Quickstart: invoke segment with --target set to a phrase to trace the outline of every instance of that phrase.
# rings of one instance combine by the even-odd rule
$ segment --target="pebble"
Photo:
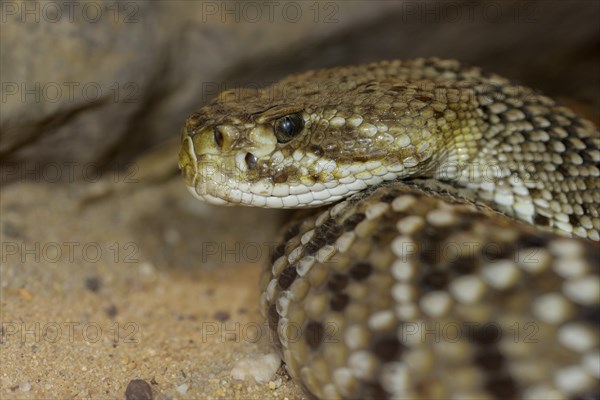
[[[274,353],[270,353],[262,356],[242,359],[235,364],[231,371],[231,376],[235,379],[240,380],[244,380],[250,377],[254,378],[255,381],[259,383],[266,383],[270,381],[281,365],[281,361],[278,355]]]
[[[180,394],[184,394],[187,393],[189,386],[186,384],[182,384],[176,388],[176,391],[180,393]]]
[[[149,384],[145,381],[141,379],[134,379],[136,380],[131,380],[127,386],[125,393],[125,400],[151,400],[153,397],[151,388]]]
[[[97,293],[101,287],[101,280],[96,276],[90,276],[85,279],[85,287],[92,292]]]
[[[218,321],[223,322],[227,321],[230,317],[230,314],[225,311],[218,311],[214,314],[214,318]]]
[[[268,386],[270,390],[275,390],[280,387],[283,383],[282,379],[280,378],[276,379],[278,380],[273,381],[269,381]]]
[[[114,319],[118,313],[118,310],[115,304],[111,304],[104,309],[104,310],[106,314],[109,318]]]

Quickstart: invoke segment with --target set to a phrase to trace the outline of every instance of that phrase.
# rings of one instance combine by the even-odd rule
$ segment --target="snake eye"
[[[301,132],[304,127],[304,121],[301,114],[297,113],[285,116],[275,121],[274,129],[276,137],[279,143],[287,143],[295,137]]]

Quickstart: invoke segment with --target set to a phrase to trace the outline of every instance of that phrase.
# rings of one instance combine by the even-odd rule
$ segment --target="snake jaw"
[[[199,200],[213,205],[222,206],[233,206],[233,204],[226,201],[218,197],[213,196],[209,194],[199,194],[195,187],[188,187],[188,189],[193,196]]]

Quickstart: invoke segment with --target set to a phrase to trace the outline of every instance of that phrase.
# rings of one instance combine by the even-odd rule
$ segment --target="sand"
[[[258,278],[273,239],[279,212],[239,208],[217,208],[197,202],[185,189],[167,150],[153,159],[164,160],[168,168],[162,170],[160,162],[139,162],[134,175],[104,174],[100,179],[81,179],[59,183],[48,181],[40,171],[38,179],[18,180],[4,187],[0,196],[2,217],[1,290],[0,399],[77,398],[123,398],[130,380],[141,379],[148,383],[155,399],[211,398],[216,399],[290,399],[305,398],[298,386],[292,382],[282,369],[268,382],[260,384],[252,380],[234,380],[230,375],[235,363],[246,357],[256,358],[272,351],[266,334],[256,334],[263,321],[258,310]]]

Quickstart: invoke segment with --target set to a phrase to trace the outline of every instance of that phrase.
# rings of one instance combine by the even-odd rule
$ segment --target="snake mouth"
[[[335,202],[354,193],[364,190],[367,186],[381,182],[383,177],[372,176],[370,180],[357,179],[352,174],[338,181],[316,182],[309,185],[300,182],[290,183],[274,183],[272,177],[266,177],[253,182],[248,182],[241,171],[236,167],[242,160],[236,160],[230,157],[224,159],[214,155],[207,155],[197,156],[188,136],[183,141],[179,157],[179,167],[183,174],[186,186],[192,195],[200,200],[213,205],[238,205],[268,208],[306,208],[315,207]]]
[[[368,179],[359,179],[351,175],[338,181],[333,181],[322,183],[318,182],[309,186],[301,183],[290,184],[274,183],[271,178],[265,178],[252,183],[241,181],[234,176],[229,176],[214,168],[214,163],[201,161],[183,171],[189,171],[194,169],[199,172],[186,178],[187,186],[191,194],[198,199],[214,205],[237,205],[268,208],[311,208],[333,203],[385,180],[383,176],[372,176]]]
[[[179,166],[189,191],[199,200],[215,205],[238,205],[268,208],[311,208],[333,203],[369,187],[398,177],[398,172],[385,167],[379,162],[368,162],[348,165],[310,155],[297,160],[293,157],[279,157],[272,153],[260,158],[247,148],[231,152],[220,152],[212,147],[213,138],[212,133],[201,131],[191,135],[184,128],[179,156]],[[294,173],[278,174],[283,168]]]
[[[365,189],[368,185],[359,179],[347,184],[332,184],[326,185],[321,183],[310,186],[299,184],[293,185],[273,183],[271,179],[267,178],[251,183],[241,181],[218,170],[213,168],[217,164],[200,161],[194,167],[184,168],[184,176],[186,176],[186,185],[193,196],[202,201],[215,205],[225,205],[230,206],[237,205],[267,208],[307,208],[319,206],[337,201],[351,194]],[[187,175],[189,170],[202,171],[192,175]]]

